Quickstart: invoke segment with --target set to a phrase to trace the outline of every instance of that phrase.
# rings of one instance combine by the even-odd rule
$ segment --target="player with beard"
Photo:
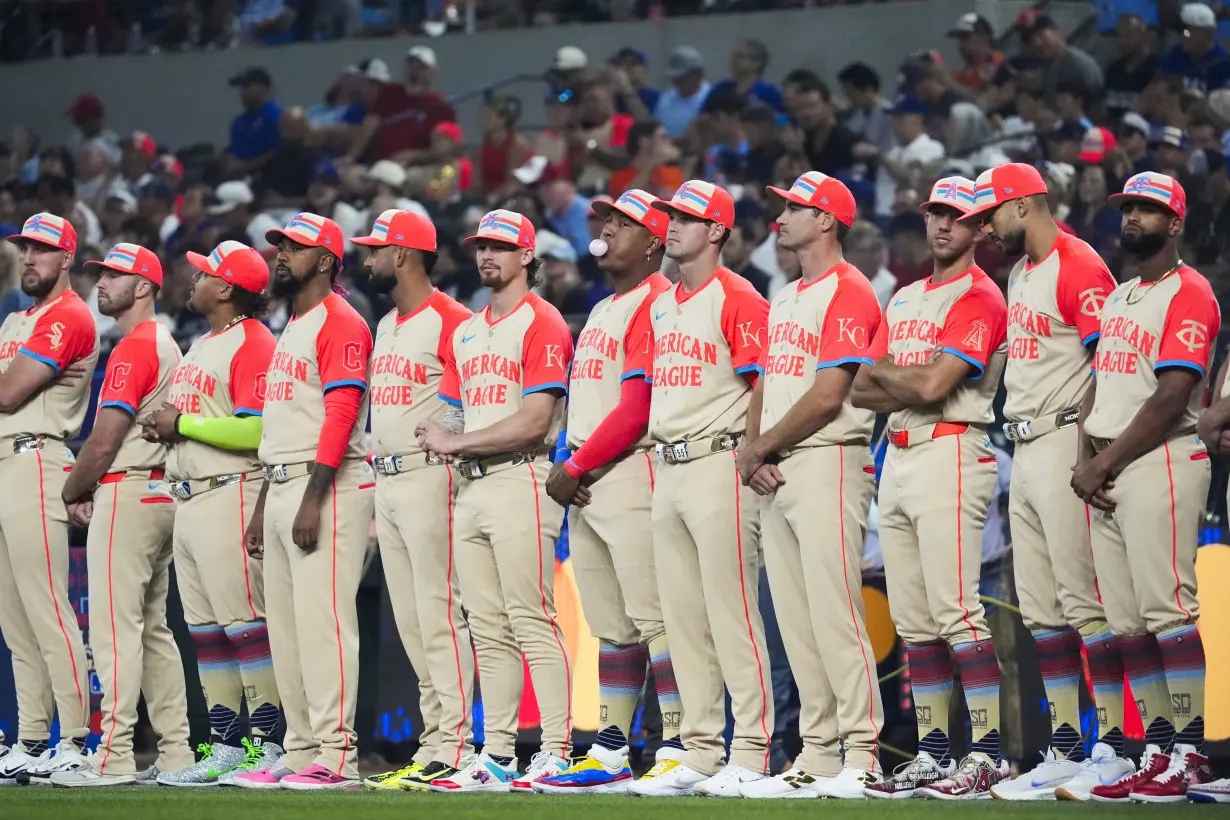
[[[633,188],[613,203],[594,200],[591,206],[604,223],[600,236],[590,245],[600,269],[610,274],[616,293],[595,306],[581,334],[570,374],[567,435],[571,458],[556,463],[546,484],[549,495],[569,510],[569,551],[587,622],[598,641],[599,733],[588,755],[562,774],[535,783],[535,791],[562,794],[626,792],[633,775],[628,764],[629,738],[636,705],[652,661],[662,717],[663,740],[648,778],[667,772],[682,759],[684,751],[678,737],[681,709],[663,623],[653,552],[650,516],[655,467],[647,434],[651,386],[645,379],[653,343],[650,314],[653,300],[671,285],[659,271],[669,218],[652,207],[655,196]]]
[[[167,446],[144,439],[138,419],[156,410],[167,400],[172,373],[181,360],[180,351],[167,327],[155,318],[155,302],[164,277],[157,255],[143,247],[123,242],[113,247],[101,262],[86,262],[86,272],[99,271],[98,306],[101,314],[114,318],[124,336],[109,355],[94,425],[60,494],[75,522],[89,526],[86,548],[89,589],[90,648],[103,692],[101,742],[82,769],[51,774],[52,785],[76,787],[122,786],[138,780],[132,743],[143,693],[152,727],[159,736],[158,771],[175,771],[191,765],[185,680],[180,653],[166,621],[175,506],[164,476]]]
[[[281,230],[270,230],[265,238],[279,249],[272,293],[291,300],[294,314],[278,340],[266,378],[266,401],[258,456],[268,479],[245,535],[249,553],[265,558],[265,603],[275,676],[286,722],[285,755],[273,768],[239,774],[232,783],[239,787],[323,790],[359,788],[354,722],[358,668],[358,626],[355,602],[373,513],[374,475],[366,462],[367,368],[373,342],[367,325],[339,292],[335,282],[345,244],[341,228],[333,221],[312,213],[299,213]]]
[[[75,230],[65,219],[42,212],[27,219],[19,233],[7,238],[19,247],[22,291],[34,299],[33,307],[7,315],[0,330],[0,484],[5,488],[0,497],[0,632],[12,655],[18,712],[17,741],[12,750],[0,744],[0,785],[14,784],[21,775],[43,776],[81,766],[89,727],[88,668],[82,639],[68,595],[69,558],[67,513],[58,499],[74,459],[65,442],[78,434],[87,411],[90,383],[81,376],[92,372],[98,356],[98,336],[90,310],[69,286],[69,275],[77,245]],[[58,713],[61,741],[54,750],[47,748],[54,708]],[[68,367],[76,371],[75,379],[61,378]]]
[[[1135,258],[1137,276],[1115,288],[1102,311],[1102,335],[1094,362],[1094,384],[1082,405],[1081,449],[1071,483],[1078,496],[1096,509],[1091,522],[1093,556],[1106,616],[1117,641],[1131,640],[1123,655],[1146,734],[1146,748],[1138,772],[1115,783],[1092,786],[1092,798],[1099,801],[1175,802],[1184,800],[1190,788],[1213,780],[1208,759],[1204,754],[1205,657],[1199,629],[1196,566],[1198,530],[1211,480],[1208,450],[1196,433],[1220,325],[1220,309],[1207,279],[1180,259],[1178,248],[1186,214],[1186,195],[1180,184],[1169,176],[1147,171],[1134,176],[1109,201],[1122,209],[1121,247]]]
[[[371,429],[376,473],[376,526],[381,557],[398,631],[417,678],[423,727],[416,753],[407,767],[365,779],[367,788],[427,791],[433,779],[452,776],[471,753],[471,718],[474,663],[469,631],[462,609],[452,540],[453,472],[444,461],[423,451],[413,432],[420,421],[459,413],[439,397],[438,391],[445,366],[454,365],[451,341],[454,329],[472,315],[469,310],[432,286],[430,276],[437,259],[437,232],[429,220],[408,210],[387,210],[376,219],[369,235],[352,241],[371,250],[365,261],[373,290],[392,294],[396,306],[379,321],[371,365]]]
[[[933,274],[898,291],[891,300],[870,351],[874,366],[862,366],[854,382],[853,405],[888,414],[888,450],[879,487],[879,527],[891,611],[898,632],[906,644],[918,725],[919,755],[884,783],[867,785],[865,795],[880,798],[919,796],[946,799],[986,798],[991,787],[1009,775],[1007,762],[1001,759],[999,736],[999,666],[979,595],[983,527],[997,484],[996,460],[986,429],[994,417],[992,406],[1006,357],[1006,303],[997,285],[973,262],[976,231],[959,220],[974,205],[974,182],[951,176],[937,182],[925,204],[928,240],[934,260]],[[971,751],[954,770],[950,754],[948,720],[954,674],[950,650],[956,655],[971,721]]]

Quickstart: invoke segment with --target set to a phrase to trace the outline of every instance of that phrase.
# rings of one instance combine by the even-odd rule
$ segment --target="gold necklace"
[[[223,333],[231,327],[244,321],[249,317],[243,314],[239,314],[225,326],[216,332],[211,331],[208,335],[213,336],[219,335]]]
[[[1150,284],[1139,297],[1134,299],[1142,283],[1138,280],[1126,297],[1126,301],[1128,305],[1135,305],[1144,299],[1158,285],[1167,278],[1177,272],[1180,268],[1184,267],[1183,261],[1179,259],[1176,265],[1166,273]]]

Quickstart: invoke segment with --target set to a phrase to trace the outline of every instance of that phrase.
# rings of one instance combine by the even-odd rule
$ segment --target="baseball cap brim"
[[[1111,194],[1107,199],[1107,203],[1117,208],[1121,208],[1123,204],[1133,201],[1150,203],[1164,208],[1172,212],[1177,216],[1182,216],[1170,204],[1158,198],[1137,194],[1120,192],[1120,193]]]
[[[386,238],[380,238],[369,236],[354,237],[350,240],[353,244],[370,247],[382,247],[388,245],[394,244]]]
[[[208,257],[192,251],[188,251],[185,255],[189,263],[197,270],[209,275],[217,275],[215,271],[209,266]]]
[[[102,261],[88,261],[83,263],[82,267],[85,272],[93,274],[103,269],[111,270],[124,275],[143,275],[138,272],[110,265]]]
[[[958,217],[958,221],[968,221],[975,218],[988,216],[996,209],[1010,200],[1006,200],[1003,202],[996,202],[979,207],[973,208],[965,212],[962,216]]]
[[[507,246],[513,249],[525,249],[517,243],[488,235],[476,234],[463,239],[462,243],[467,245],[482,240],[484,240]]]
[[[929,199],[919,204],[919,209],[924,211],[933,206],[943,206],[951,208],[957,211],[962,215],[958,217],[958,221],[964,220],[969,216],[971,212],[957,204],[953,201],[944,199],[938,200]]]
[[[265,237],[265,241],[274,246],[278,246],[283,239],[287,239],[298,244],[309,247],[321,247],[332,252],[331,248],[319,241],[312,242],[304,237],[290,234],[281,229],[271,229],[266,232]]]
[[[629,208],[620,206],[617,202],[613,203],[602,200],[596,200],[591,203],[590,210],[598,217],[605,220],[609,215],[611,211],[616,211],[626,216],[652,233],[655,233],[649,226],[644,223],[643,218],[635,213]]]
[[[6,237],[7,241],[17,243],[24,241],[29,241],[39,243],[55,249],[64,250],[60,245],[41,238],[25,235],[21,233],[16,233]]]
[[[702,220],[715,222],[719,221],[706,216],[702,212],[679,206],[667,201],[660,200],[651,204],[651,208],[669,213],[676,213]]]

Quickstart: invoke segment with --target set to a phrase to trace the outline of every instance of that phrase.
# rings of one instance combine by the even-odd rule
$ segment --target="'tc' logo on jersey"
[[[360,343],[356,342],[347,342],[343,348],[343,365],[347,370],[356,371],[364,371],[366,363],[362,354],[362,349]]]
[[[1100,288],[1091,288],[1081,292],[1078,296],[1081,314],[1095,318],[1099,318],[1103,308],[1106,298],[1106,292]]]
[[[1180,330],[1176,331],[1175,336],[1187,349],[1189,353],[1193,353],[1207,345],[1208,337],[1207,326],[1194,320],[1185,320]]]
[[[866,343],[865,328],[860,325],[855,325],[853,319],[849,318],[842,318],[838,320],[839,341],[849,339],[856,349],[861,350],[865,349]]]
[[[567,364],[562,357],[562,348],[558,345],[544,345],[544,353],[545,363],[548,368],[557,368],[561,371],[567,370]]]
[[[741,345],[744,347],[762,347],[761,334],[761,329],[758,328],[754,331],[751,330],[753,322],[743,322],[737,326],[741,336]]]
[[[961,343],[969,349],[979,351],[983,350],[986,343],[986,337],[988,333],[988,326],[980,319],[976,319],[972,324],[970,329]]]
[[[118,392],[123,391],[126,386],[126,379],[131,370],[131,365],[127,363],[118,363],[112,370],[110,381],[108,386],[111,391]]]

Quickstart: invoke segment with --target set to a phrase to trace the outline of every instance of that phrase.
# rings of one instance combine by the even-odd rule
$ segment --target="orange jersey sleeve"
[[[821,329],[817,370],[849,364],[872,364],[871,344],[878,332],[882,314],[874,292],[870,287],[859,287],[852,282],[845,287],[839,288],[829,306]]]
[[[632,317],[623,341],[625,354],[623,372],[620,378],[621,382],[630,378],[649,378],[652,373],[653,357],[653,332],[651,318],[652,305],[659,292],[651,289],[645,296],[641,304]]]
[[[1204,278],[1185,278],[1182,285],[1168,306],[1163,333],[1154,370],[1172,367],[1186,367],[1204,375],[1211,358],[1209,345],[1216,339],[1220,331],[1220,312],[1215,296]]]
[[[1083,243],[1067,243],[1060,246],[1060,262],[1057,286],[1057,306],[1064,322],[1077,328],[1082,345],[1089,345],[1100,337],[1100,322],[1101,308],[1109,294],[1116,288],[1116,282],[1101,258]]]
[[[451,405],[460,407],[460,382],[457,363],[453,341],[456,330],[473,315],[469,310],[461,306],[454,308],[450,307],[439,311],[442,323],[441,333],[437,353],[442,369],[438,395],[441,400]]]
[[[267,373],[276,345],[276,339],[257,319],[247,319],[244,324],[245,337],[231,361],[229,386],[234,416],[259,416],[263,414],[266,396]]]
[[[975,281],[966,293],[954,303],[945,318],[943,330],[939,342],[941,351],[958,357],[969,363],[977,372],[973,379],[981,378],[991,355],[1006,339],[1007,311],[1005,300],[995,284],[985,274],[975,277]]]
[[[358,387],[362,392],[367,389],[367,369],[372,350],[373,342],[370,330],[357,313],[350,311],[330,311],[321,327],[316,340],[318,368],[324,394],[343,386]]]
[[[78,299],[59,298],[56,303],[39,317],[28,340],[19,348],[19,352],[49,366],[58,374],[66,367],[93,352],[96,334],[94,322],[88,308]]]
[[[769,303],[750,284],[732,273],[724,282],[725,298],[722,306],[720,323],[723,336],[729,345],[734,371],[739,374],[754,373],[761,360],[761,356],[764,345],[769,308]]]
[[[886,314],[882,313],[874,333],[872,339],[869,349],[868,356],[873,362],[888,355],[889,325]]]
[[[558,390],[568,393],[568,369],[573,355],[573,344],[571,334],[558,312],[545,310],[540,307],[535,307],[535,316],[525,334],[522,352],[523,395],[548,390]]]
[[[120,341],[111,353],[107,364],[104,381],[99,397],[98,408],[117,407],[135,416],[143,400],[158,387],[159,361],[156,338],[152,333],[136,331]]]

